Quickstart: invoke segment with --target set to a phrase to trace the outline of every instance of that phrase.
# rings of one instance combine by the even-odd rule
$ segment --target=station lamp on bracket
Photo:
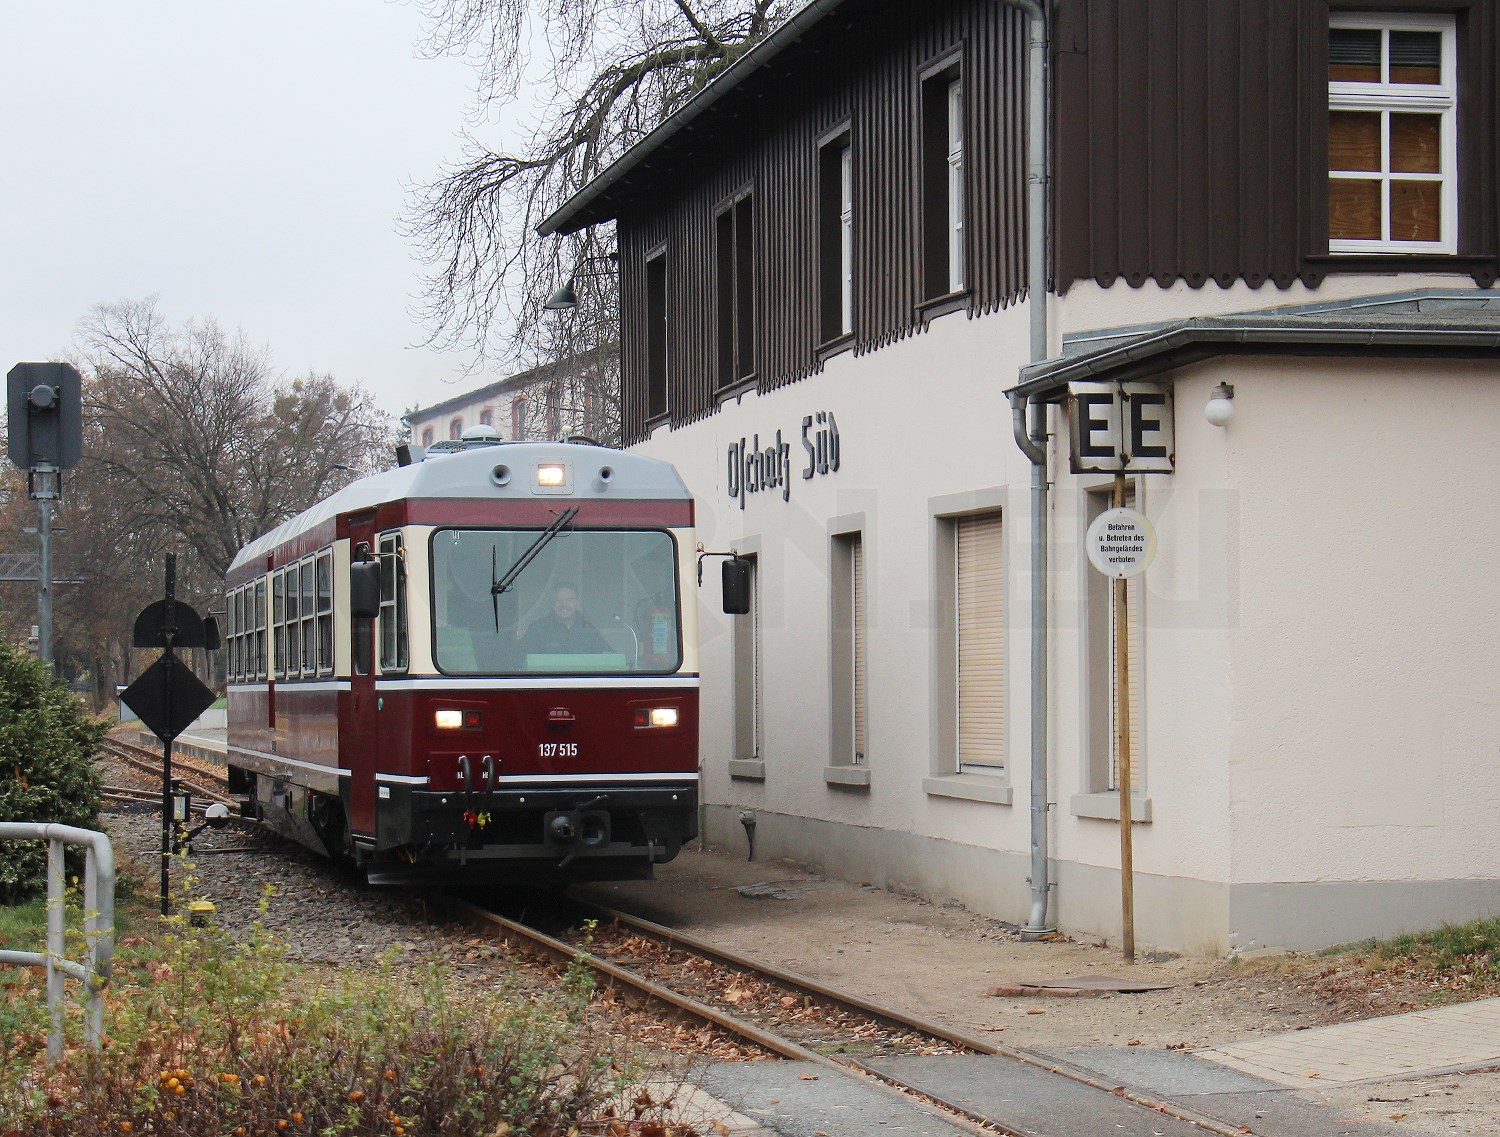
[[[1235,414],[1234,389],[1232,385],[1225,383],[1219,383],[1213,389],[1204,410],[1206,420],[1212,425],[1223,428],[1228,426]]]
[[[576,287],[577,280],[591,277],[612,276],[617,272],[618,252],[611,252],[607,254],[586,257],[576,265],[573,272],[563,284],[550,296],[543,306],[547,310],[563,311],[575,309],[579,302]],[[607,262],[607,267],[585,268],[592,262]]]

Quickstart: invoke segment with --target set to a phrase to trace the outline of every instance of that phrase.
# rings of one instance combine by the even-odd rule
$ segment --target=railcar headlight
[[[562,464],[554,463],[538,465],[536,472],[537,484],[541,486],[556,487],[563,486],[566,482],[566,469]]]
[[[442,708],[434,710],[434,725],[438,730],[479,729],[482,724],[482,716],[480,711]]]
[[[677,707],[672,706],[648,708],[637,708],[634,713],[634,724],[637,729],[662,728],[672,728],[677,726],[679,721],[679,712]]]

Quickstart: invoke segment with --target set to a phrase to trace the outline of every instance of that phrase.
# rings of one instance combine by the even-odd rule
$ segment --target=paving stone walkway
[[[1500,998],[1272,1036],[1236,1044],[1193,1051],[1199,1057],[1286,1086],[1304,1088],[1314,1083],[1335,1084],[1379,1080],[1459,1069],[1470,1069],[1500,1062]]]

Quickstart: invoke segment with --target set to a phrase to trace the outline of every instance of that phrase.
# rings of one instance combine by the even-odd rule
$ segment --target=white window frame
[[[947,87],[948,150],[947,154],[948,174],[949,291],[954,293],[964,290],[965,284],[964,242],[964,122],[961,78],[954,78]]]
[[[1113,632],[1114,613],[1113,582],[1089,567],[1081,579],[1082,653],[1085,663],[1085,680],[1080,688],[1079,724],[1081,728],[1080,792],[1071,796],[1070,811],[1073,816],[1111,820],[1119,820],[1116,736],[1116,666]],[[1133,737],[1131,811],[1134,823],[1150,823],[1154,813],[1148,789],[1149,761],[1147,707],[1147,671],[1149,646],[1145,577],[1137,577],[1128,582],[1130,631],[1135,639],[1131,724]],[[1098,514],[1111,507],[1112,481],[1102,480],[1083,486],[1083,531]],[[1148,513],[1145,490],[1148,478],[1136,476],[1127,483],[1126,507]]]
[[[866,572],[872,537],[865,513],[858,513],[829,519],[829,569],[829,762],[824,771],[825,783],[846,786],[870,785],[870,722],[868,634],[873,622],[872,596]]]
[[[852,328],[853,266],[852,144],[851,139],[841,149],[839,158],[840,166],[840,329],[843,334],[851,334]]]
[[[1330,181],[1341,179],[1381,182],[1381,240],[1329,240],[1329,251],[1336,254],[1421,253],[1455,254],[1457,250],[1458,171],[1457,134],[1456,27],[1453,16],[1379,13],[1340,13],[1330,17],[1329,27],[1381,31],[1382,82],[1329,82],[1329,111],[1357,111],[1382,113],[1380,171],[1328,171]],[[1439,175],[1390,172],[1389,114],[1410,111],[1441,115]],[[1430,242],[1393,240],[1389,237],[1391,217],[1390,193],[1393,181],[1441,181],[1440,207],[1441,211],[1440,240]],[[1392,30],[1440,33],[1442,83],[1431,85],[1389,83],[1389,35]]]
[[[731,618],[733,675],[733,748],[730,776],[764,778],[764,683],[760,554],[757,541],[741,539],[735,543],[740,556],[748,563],[750,611]]]

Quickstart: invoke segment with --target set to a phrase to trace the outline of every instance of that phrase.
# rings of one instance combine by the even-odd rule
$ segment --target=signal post
[[[1172,473],[1175,460],[1171,389],[1149,382],[1078,382],[1070,385],[1068,403],[1071,438],[1071,468],[1074,473],[1113,473],[1114,479],[1111,507],[1094,520],[1086,534],[1086,552],[1093,567],[1113,581],[1115,685],[1115,738],[1120,819],[1122,925],[1122,953],[1127,963],[1135,960],[1132,816],[1132,766],[1129,686],[1128,579],[1143,574],[1156,554],[1156,533],[1145,515],[1126,506],[1127,474]]]
[[[8,373],[7,407],[8,429],[8,455],[14,464],[28,471],[28,493],[38,504],[39,567],[38,576],[38,655],[50,669],[54,663],[52,636],[52,517],[54,504],[60,497],[62,471],[75,465],[81,457],[81,377],[76,369],[65,363],[18,363]]]

